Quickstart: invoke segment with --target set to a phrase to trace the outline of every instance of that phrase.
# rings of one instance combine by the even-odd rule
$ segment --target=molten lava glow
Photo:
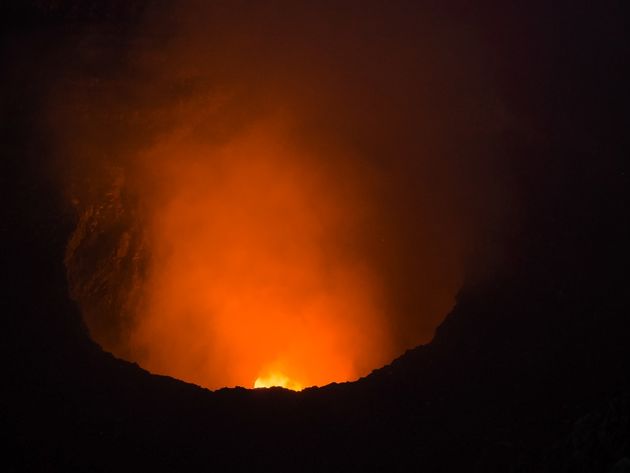
[[[299,391],[303,389],[303,386],[290,380],[289,378],[284,375],[280,373],[270,373],[269,375],[257,378],[254,383],[254,388],[282,387],[296,391]]]
[[[161,140],[146,154],[141,172],[145,184],[142,193],[149,218],[151,265],[145,289],[146,299],[129,339],[133,358],[151,371],[167,374],[212,388],[237,385],[251,387],[282,386],[299,391],[302,387],[355,379],[387,361],[392,354],[381,299],[381,285],[368,264],[358,241],[368,224],[370,208],[365,176],[348,156],[318,161],[317,155],[290,141],[281,126],[264,123],[218,145],[180,133]]]

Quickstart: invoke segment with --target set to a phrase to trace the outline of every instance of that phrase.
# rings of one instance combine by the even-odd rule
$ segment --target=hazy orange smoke
[[[506,195],[486,158],[486,139],[504,127],[502,108],[488,84],[484,64],[467,29],[435,23],[431,15],[404,20],[387,4],[375,11],[314,4],[270,7],[267,2],[224,3],[181,0],[168,7],[159,2],[125,33],[106,25],[89,31],[84,41],[72,42],[55,63],[64,64],[51,92],[50,121],[56,140],[65,187],[80,217],[68,247],[66,262],[71,293],[78,303],[91,335],[104,349],[153,371],[211,387],[282,384],[296,388],[354,379],[384,365],[408,349],[428,341],[453,304],[462,278],[462,261],[480,229],[499,219]]]
[[[351,166],[322,167],[308,151],[295,148],[277,124],[267,122],[254,127],[226,144],[217,146],[192,142],[178,134],[160,141],[144,156],[143,163],[151,168],[143,171],[152,176],[145,191],[150,209],[149,233],[153,264],[146,286],[146,300],[128,341],[141,364],[153,372],[164,373],[210,387],[235,385],[274,384],[302,387],[354,379],[386,361],[391,354],[378,280],[356,250],[356,237],[360,236],[369,204],[367,193]]]

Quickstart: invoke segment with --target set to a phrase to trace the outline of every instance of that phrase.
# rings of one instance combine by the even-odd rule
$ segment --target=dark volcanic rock
[[[77,225],[68,243],[65,258],[71,297],[78,303],[89,330],[98,335],[98,342],[107,350],[125,358],[125,344],[123,338],[133,324],[133,316],[142,299],[142,283],[145,279],[150,262],[142,216],[133,200],[126,191],[124,175],[121,170],[109,168],[109,176],[105,177],[99,187],[95,186],[91,195],[82,200],[75,201],[79,217]]]

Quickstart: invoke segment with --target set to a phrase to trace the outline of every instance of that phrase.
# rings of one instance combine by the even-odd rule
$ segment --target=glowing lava
[[[257,378],[254,383],[254,388],[282,387],[290,390],[299,391],[303,389],[303,386],[289,379],[288,377],[281,373],[276,372],[272,372],[266,376],[262,376]]]

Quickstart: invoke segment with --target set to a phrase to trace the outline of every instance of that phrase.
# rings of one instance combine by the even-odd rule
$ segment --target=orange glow
[[[381,301],[381,283],[362,257],[356,240],[364,232],[370,206],[365,180],[349,157],[339,156],[335,166],[322,166],[315,155],[291,142],[287,129],[272,121],[266,121],[219,145],[196,141],[186,134],[174,134],[159,141],[142,159],[143,193],[149,215],[149,230],[152,259],[150,274],[145,284],[146,297],[129,338],[132,356],[148,369],[213,388],[236,385],[255,387],[280,385],[297,391],[303,387],[356,379],[387,360],[392,355]]]
[[[474,134],[480,109],[502,118],[487,107],[502,102],[478,85],[487,72],[478,60],[461,62],[473,41],[462,41],[458,29],[455,41],[406,41],[415,35],[385,33],[384,22],[348,21],[343,9],[235,8],[215,2],[173,2],[173,6],[147,9],[146,17],[123,38],[106,30],[68,47],[69,61],[51,84],[48,122],[53,133],[60,182],[80,216],[65,253],[69,287],[92,338],[106,350],[156,373],[165,374],[213,389],[228,386],[280,385],[306,387],[353,380],[390,362],[408,349],[431,340],[437,326],[453,306],[471,246],[504,206],[493,172],[483,177],[487,156]],[[452,44],[467,45],[464,51],[453,55]],[[491,123],[483,137],[499,129]]]
[[[299,384],[294,382],[281,373],[277,373],[273,372],[266,376],[259,377],[255,380],[254,384],[254,388],[282,387],[292,390],[297,391],[301,391],[304,387]]]

